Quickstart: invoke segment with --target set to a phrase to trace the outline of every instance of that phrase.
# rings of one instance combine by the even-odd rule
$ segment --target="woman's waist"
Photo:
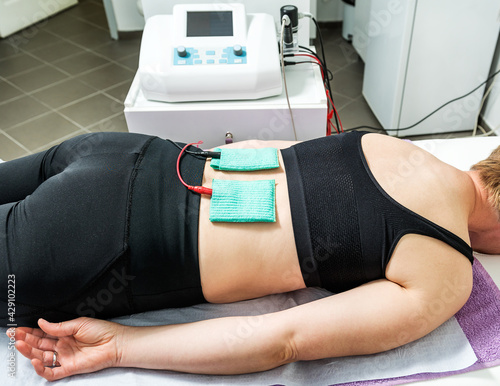
[[[280,154],[280,168],[246,173],[212,171],[207,162],[203,180],[203,186],[211,187],[212,178],[246,181],[251,180],[275,180],[275,199],[276,221],[269,223],[245,223],[211,222],[209,218],[211,199],[205,195],[201,197],[199,217],[199,257],[202,287],[207,301],[218,302],[233,301],[251,298],[279,292],[285,292],[304,287],[304,283],[301,275],[294,238],[288,193],[288,186],[282,160]]]
[[[277,232],[261,230],[267,234],[255,237],[252,231],[252,236],[238,242],[229,242],[224,245],[217,243],[203,244],[206,248],[200,248],[199,257],[200,275],[203,292],[207,301],[217,303],[231,302],[260,297],[271,294],[293,291],[305,287],[296,252],[292,233],[288,236]],[[229,237],[233,232],[227,232]]]

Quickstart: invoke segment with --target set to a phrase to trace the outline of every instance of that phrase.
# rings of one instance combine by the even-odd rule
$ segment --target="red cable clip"
[[[200,194],[212,195],[212,189],[206,187],[200,186],[192,186],[185,183],[181,176],[180,171],[180,160],[186,148],[192,145],[199,145],[203,143],[204,142],[200,141],[196,143],[190,143],[186,145],[185,146],[181,151],[178,157],[177,162],[177,171],[178,177],[180,181],[184,186],[190,190]]]

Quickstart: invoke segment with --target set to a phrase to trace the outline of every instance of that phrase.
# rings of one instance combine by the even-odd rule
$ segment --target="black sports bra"
[[[372,175],[361,147],[362,132],[352,132],[344,134],[316,139],[300,143],[282,151],[287,177],[295,241],[305,285],[322,287],[333,292],[341,292],[358,286],[367,282],[385,277],[385,270],[396,245],[403,236],[411,233],[433,237],[446,243],[464,255],[473,263],[472,248],[462,239],[456,235],[399,204],[384,191]]]

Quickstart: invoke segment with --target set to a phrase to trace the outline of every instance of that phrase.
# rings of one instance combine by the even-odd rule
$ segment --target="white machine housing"
[[[138,73],[143,94],[149,100],[173,102],[258,99],[281,94],[282,90],[281,72],[275,24],[272,15],[260,13],[246,14],[244,4],[176,4],[173,9],[173,15],[158,15],[150,17],[146,22],[141,45]]]

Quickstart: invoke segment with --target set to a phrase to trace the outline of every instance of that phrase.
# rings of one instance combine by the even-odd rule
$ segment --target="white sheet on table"
[[[461,170],[469,170],[472,165],[481,160],[487,158],[494,149],[500,145],[500,137],[493,136],[491,137],[473,137],[446,139],[423,140],[412,142],[416,145],[433,154],[442,161],[447,163]]]
[[[56,383],[56,384],[70,382],[72,386],[85,385],[102,386],[111,384],[130,385],[157,384],[180,385],[258,385],[282,384],[287,386],[302,385],[323,385],[353,381],[394,377],[426,372],[439,372],[463,369],[471,365],[477,360],[474,353],[456,320],[452,318],[432,333],[418,341],[388,352],[375,355],[320,360],[316,361],[293,363],[273,370],[253,374],[234,376],[209,376],[177,373],[173,372],[137,369],[108,369],[96,373],[76,376]],[[326,291],[314,287],[288,294],[275,295],[260,299],[224,305],[204,304],[182,309],[162,310],[113,319],[123,324],[143,326],[187,322],[223,316],[240,315],[254,315],[277,311],[329,295]],[[2,379],[9,380],[2,385],[40,385],[46,383],[36,375],[29,361],[19,354],[16,358],[17,364],[16,378],[12,379],[7,378],[8,340],[6,334],[0,334],[0,351]],[[241,336],[234,336],[238,340],[251,339],[251,330],[242,330]]]

